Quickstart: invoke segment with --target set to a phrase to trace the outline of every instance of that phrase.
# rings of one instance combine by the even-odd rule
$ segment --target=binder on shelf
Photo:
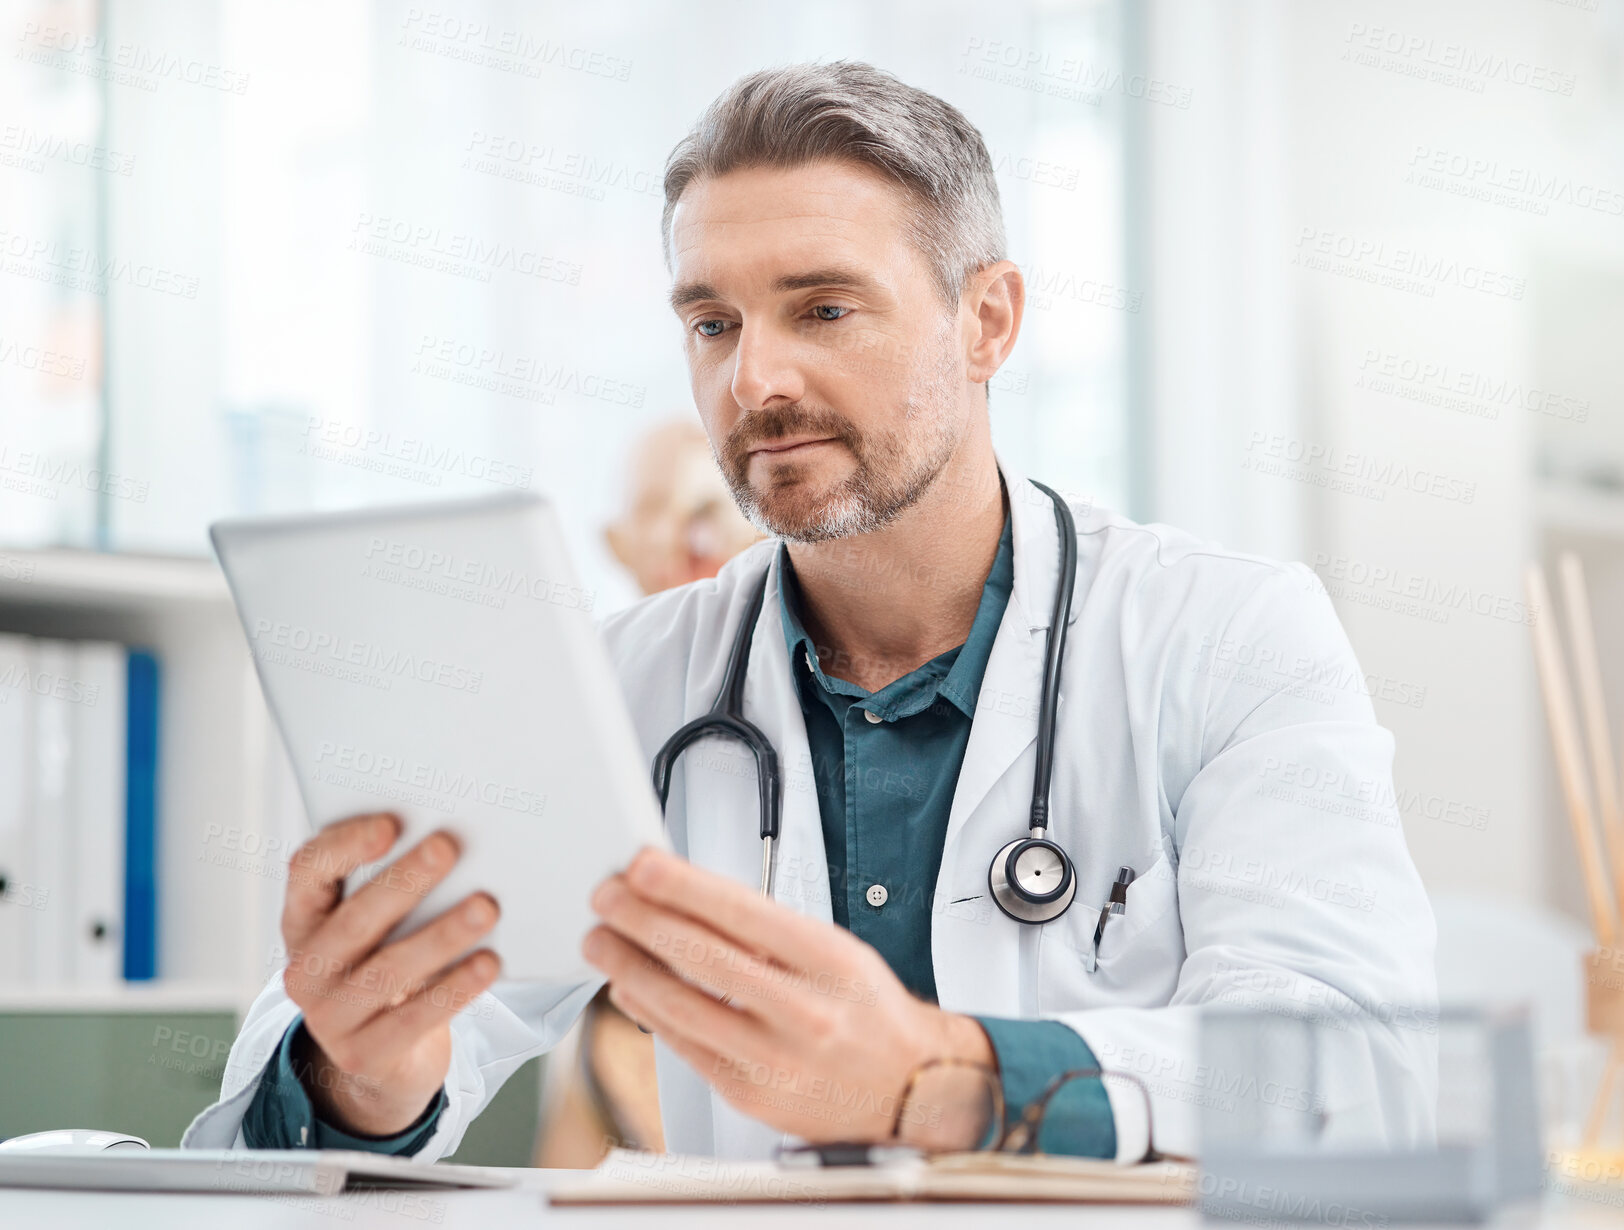
[[[125,783],[123,898],[123,977],[133,981],[151,980],[158,975],[157,826],[157,765],[159,741],[159,669],[156,657],[146,650],[130,649],[126,660]]]
[[[153,653],[107,641],[64,641],[0,633],[0,989],[20,986],[110,988],[122,981],[147,981],[157,977],[157,780],[159,665]]]
[[[74,717],[71,697],[76,659],[71,644],[39,639],[34,645],[30,689],[35,728],[32,832],[33,864],[29,874],[46,901],[33,921],[28,980],[39,986],[67,986],[72,976],[72,922],[76,916],[74,860],[69,837],[73,826],[71,785]]]
[[[126,682],[128,650],[121,644],[86,640],[76,645],[76,675],[70,698],[73,705],[72,798],[73,802],[72,865],[74,874],[73,914],[70,926],[71,981],[78,986],[113,986],[121,979],[123,965],[124,898],[126,827]]]

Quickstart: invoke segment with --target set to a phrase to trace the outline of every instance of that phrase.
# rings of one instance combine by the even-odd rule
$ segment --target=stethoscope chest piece
[[[1003,912],[1014,920],[1031,924],[1045,923],[1061,915],[1071,904],[1076,894],[1076,879],[1070,859],[1057,843],[1041,837],[1026,837],[1007,843],[993,859],[989,871],[989,888],[995,902]]]

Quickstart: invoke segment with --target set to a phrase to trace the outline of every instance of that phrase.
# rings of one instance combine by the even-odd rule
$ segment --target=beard
[[[715,450],[717,462],[743,515],[759,530],[796,543],[813,543],[872,532],[889,524],[921,499],[954,455],[964,427],[956,414],[949,378],[957,367],[946,351],[927,377],[917,382],[906,403],[902,430],[861,431],[847,418],[827,408],[796,403],[746,414]],[[856,461],[854,470],[833,484],[817,477],[814,463],[778,462],[760,485],[749,482],[750,450],[762,444],[798,436],[829,437]]]

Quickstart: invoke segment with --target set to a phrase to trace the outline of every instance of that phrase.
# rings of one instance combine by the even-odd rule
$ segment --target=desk
[[[1205,1224],[1194,1210],[1168,1207],[935,1204],[784,1206],[761,1205],[677,1207],[549,1208],[541,1196],[549,1184],[581,1174],[573,1170],[524,1170],[521,1188],[504,1191],[369,1192],[337,1197],[103,1193],[0,1189],[0,1225],[34,1230],[368,1230],[393,1230],[421,1226],[455,1230],[499,1230],[540,1225],[608,1227],[626,1225],[702,1228],[721,1223],[741,1226],[848,1227],[882,1224],[890,1230],[936,1230],[1011,1222],[1018,1213],[1020,1229],[1059,1227],[1075,1230],[1085,1217],[1091,1229],[1123,1227],[1127,1230],[1197,1230]],[[1506,1220],[1518,1230],[1624,1230],[1624,1192],[1619,1190],[1617,1203],[1559,1197],[1535,1210],[1533,1216]],[[1256,1224],[1270,1230],[1292,1230],[1293,1224],[1261,1217]],[[1322,1230],[1363,1230],[1359,1227],[1318,1227]],[[1249,1224],[1215,1222],[1208,1225],[1244,1227]]]

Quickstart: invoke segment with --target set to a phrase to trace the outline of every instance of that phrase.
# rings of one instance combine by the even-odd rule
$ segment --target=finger
[[[793,970],[810,970],[828,964],[831,954],[829,925],[800,914],[727,877],[699,867],[665,851],[647,847],[639,852],[623,874],[628,884],[647,900],[704,922],[739,947],[769,951],[775,960]]]
[[[590,932],[582,948],[589,961],[609,977],[611,998],[637,1021],[662,1036],[706,1043],[730,1053],[756,1057],[772,1047],[766,1030],[741,1010],[721,1004],[704,991],[680,978],[612,931],[599,927]]]
[[[378,1015],[353,1035],[357,1053],[379,1055],[402,1054],[426,1034],[443,1025],[476,1000],[500,976],[500,959],[490,949],[481,949],[462,960],[446,974],[397,1007]]]
[[[721,1086],[727,1080],[734,1063],[705,1043],[681,1038],[662,1036],[662,1041],[712,1086],[725,1093]]]
[[[283,939],[290,950],[303,945],[342,899],[344,880],[358,867],[385,854],[399,835],[399,821],[389,812],[353,816],[328,826],[296,851],[290,860],[282,923]]]
[[[635,1024],[641,1033],[652,1036],[655,1032],[653,1028],[634,1015],[624,1002],[624,998],[613,985],[608,985],[607,990],[607,1001]]]
[[[368,882],[338,908],[332,910],[308,941],[308,947],[339,971],[359,961],[378,946],[390,929],[422,902],[423,898],[453,868],[459,853],[456,842],[450,833],[440,830],[430,834]]]
[[[732,1073],[738,1067],[748,1067],[725,1057],[706,1043],[689,1039],[662,1036],[661,1040],[680,1058],[709,1084],[726,1098],[729,1091],[725,1086],[732,1085]],[[611,988],[611,1002],[615,998]],[[623,1011],[625,1006],[617,1004]]]
[[[790,1109],[798,1120],[793,1130],[804,1138],[845,1140],[851,1137],[852,1114],[838,1110],[839,1103],[824,1093],[820,1098],[794,1068],[726,1056],[702,1042],[664,1038],[665,1043],[727,1102],[751,1117],[772,1122],[774,1110]]]
[[[466,953],[495,926],[500,913],[493,898],[484,893],[474,893],[408,937],[378,950],[371,959],[347,972],[323,1013],[325,1028],[344,1034],[361,1028],[373,1015],[397,1007],[424,989],[428,982]]]
[[[736,999],[736,1006],[759,1015],[770,1014],[772,1005],[787,1002],[807,982],[806,976],[783,968],[758,950],[743,950],[702,922],[655,905],[631,889],[622,876],[613,876],[596,890],[591,901],[607,927],[688,981]]]
[[[800,1084],[795,1070],[782,1055],[774,1062],[725,1054],[706,1039],[685,1036],[661,1029],[656,1031],[661,1040],[697,1074],[730,1104],[752,1116],[761,1117],[768,1101],[792,1101]],[[618,984],[610,983],[610,1001],[637,1021],[637,1013],[647,1010],[634,991],[616,990]]]

